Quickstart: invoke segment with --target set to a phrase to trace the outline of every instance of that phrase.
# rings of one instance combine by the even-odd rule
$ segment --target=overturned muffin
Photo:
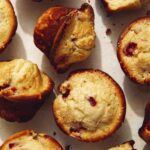
[[[34,41],[37,47],[46,54],[50,61],[57,71],[58,72],[63,72],[65,71],[73,64],[84,60],[91,54],[92,50],[91,50],[95,45],[95,39],[96,37],[94,29],[94,13],[92,7],[88,4],[83,4],[80,9],[71,8],[63,7],[53,7],[48,9],[39,19],[35,28],[34,35]]]
[[[126,142],[122,144],[115,147],[110,148],[107,150],[135,150],[133,146],[134,146],[134,141],[132,140],[127,142]]]
[[[139,129],[139,134],[142,139],[146,141],[145,142],[149,143],[150,145],[150,101],[146,106],[145,111],[145,115],[142,127]]]
[[[107,10],[110,12],[116,12],[124,10],[132,9],[136,9],[142,7],[142,5],[150,2],[150,0],[116,0],[118,1],[112,0],[103,0],[105,5],[106,5]]]
[[[63,150],[63,149],[59,143],[54,139],[48,135],[40,133],[40,134],[37,133],[32,130],[26,130],[15,134],[11,136],[5,141],[1,147],[1,150]]]
[[[33,117],[36,112],[40,107],[43,103],[46,96],[48,96],[51,90],[52,90],[53,84],[52,80],[46,75],[43,73],[41,73],[37,66],[31,62],[26,60],[20,59],[16,59],[11,61],[5,62],[0,62],[0,69],[1,67],[0,76],[0,117],[1,117],[9,121],[13,121],[22,122],[27,121]]]
[[[71,74],[68,79],[61,84],[58,89],[59,93],[54,102],[53,106],[53,110],[56,121],[59,127],[67,134],[79,140],[89,142],[94,142],[105,138],[112,135],[121,125],[125,118],[126,106],[124,95],[120,87],[110,76],[105,73],[98,70],[82,70]]]
[[[118,42],[118,49],[117,54],[118,52],[118,58],[121,66],[125,73],[134,81],[141,84],[149,84],[150,82],[150,37],[149,39],[150,31],[150,17],[144,17],[146,18],[141,18],[135,21],[129,25],[121,35]]]
[[[10,1],[11,0],[0,0],[0,52],[2,52],[6,47],[11,40],[16,31],[17,26],[17,22],[14,10],[12,5]]]

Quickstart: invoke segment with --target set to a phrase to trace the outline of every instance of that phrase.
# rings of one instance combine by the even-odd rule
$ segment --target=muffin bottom
[[[3,99],[1,99],[0,102],[0,117],[1,117],[8,121],[13,122],[25,122],[31,119],[35,114],[44,102],[43,101],[35,102],[13,102]]]

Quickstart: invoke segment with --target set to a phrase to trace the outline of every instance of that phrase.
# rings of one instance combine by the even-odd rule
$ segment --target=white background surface
[[[124,74],[120,67],[116,56],[116,52],[115,48],[118,37],[124,27],[132,21],[140,16],[144,16],[149,6],[148,6],[139,10],[120,13],[108,17],[100,1],[101,0],[91,0],[90,4],[93,6],[95,14],[95,23],[97,38],[96,43],[96,47],[93,51],[92,55],[84,62],[73,66],[67,73],[62,75],[58,75],[53,69],[50,64],[47,58],[35,46],[33,42],[33,32],[36,21],[43,11],[49,7],[55,5],[62,5],[67,6],[78,7],[87,0],[61,0],[50,2],[46,0],[40,3],[33,2],[30,0],[11,0],[15,8],[15,10],[18,20],[18,27],[17,32],[13,40],[9,45],[5,51],[5,52],[0,55],[0,60],[5,60],[17,58],[22,58],[30,60],[38,65],[41,69],[52,77],[55,82],[56,86],[67,77],[68,73],[72,70],[83,68],[91,68],[100,69],[106,72],[112,76],[120,85],[124,91],[126,96],[127,104],[127,112],[125,121],[121,128],[111,137],[103,141],[95,143],[83,143],[76,140],[66,135],[59,130],[54,121],[53,116],[51,110],[51,106],[54,96],[51,96],[32,120],[26,123],[10,123],[4,120],[0,119],[0,138],[1,142],[5,140],[8,136],[14,133],[26,129],[33,129],[39,132],[44,132],[56,138],[64,147],[71,144],[72,150],[106,150],[113,145],[132,139],[136,141],[135,147],[139,150],[150,150],[150,146],[146,145],[145,142],[140,139],[138,135],[138,131],[143,121],[144,109],[145,105],[150,99],[150,86],[143,86],[137,85],[131,82]],[[112,30],[112,34],[109,36],[106,35],[106,29],[109,28]],[[54,130],[56,132],[55,136],[53,134]]]

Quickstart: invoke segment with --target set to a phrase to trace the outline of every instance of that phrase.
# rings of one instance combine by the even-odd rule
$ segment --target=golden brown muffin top
[[[38,134],[32,130],[25,130],[27,131],[23,131],[11,136],[7,141],[3,143],[1,150],[62,150],[62,148],[57,141],[50,137],[50,136],[43,134]]]
[[[132,23],[122,34],[118,43],[118,53],[119,59],[124,69],[129,75],[129,76],[135,80],[139,83],[143,84],[149,82],[150,82],[150,41],[149,37],[150,33],[150,17],[145,17],[147,18],[142,18]]]
[[[0,0],[0,50],[3,50],[11,39],[16,29],[17,23],[14,11],[12,6],[9,0]]]
[[[106,137],[114,132],[121,124],[124,119],[125,111],[125,102],[123,94],[121,90],[117,84],[108,76],[104,73],[95,70],[87,70],[89,71],[78,72],[71,75],[68,80],[62,83],[59,88],[59,94],[56,98],[54,102],[53,108],[55,116],[59,126],[68,134],[81,140],[86,141],[95,141]]]
[[[115,147],[110,148],[107,150],[135,150],[133,146],[134,145],[134,141],[128,141],[130,142],[126,142],[122,144]]]
[[[50,78],[39,70],[37,65],[29,61],[21,59],[17,59],[10,61],[0,62],[0,69],[1,67],[0,76],[0,97],[3,97],[10,100],[21,100],[25,99],[30,100],[30,97],[32,100],[37,99],[41,99],[42,95],[43,95],[48,92],[52,89],[52,82]]]
[[[109,11],[117,11],[133,8],[139,8],[141,5],[141,1],[139,0],[104,0],[104,1],[107,5]]]

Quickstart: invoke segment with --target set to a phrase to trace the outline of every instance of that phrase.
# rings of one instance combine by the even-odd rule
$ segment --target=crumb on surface
[[[110,28],[109,27],[106,31],[106,35],[111,35],[112,32]]]
[[[57,133],[54,131],[53,134],[55,137]]]

